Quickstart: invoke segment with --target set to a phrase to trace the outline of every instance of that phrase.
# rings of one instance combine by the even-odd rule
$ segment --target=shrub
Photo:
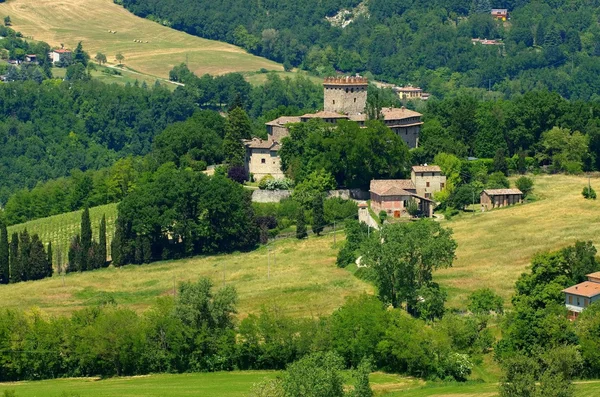
[[[227,173],[228,178],[238,183],[242,184],[247,181],[248,181],[248,174],[246,170],[243,166],[234,166],[230,168],[229,169]]]
[[[591,199],[595,200],[597,198],[595,190],[589,186],[590,187],[587,186],[583,188],[582,194],[585,199]]]
[[[452,353],[447,355],[441,366],[441,373],[437,374],[443,379],[448,378],[452,378],[457,381],[466,381],[471,372],[473,365],[470,360],[467,354],[456,353]]]
[[[379,217],[380,223],[383,224],[387,218],[387,212],[383,210],[381,210],[378,215]]]
[[[510,185],[508,180],[503,172],[494,172],[489,176],[488,181],[486,185],[487,188],[494,189],[498,189],[509,188]]]
[[[267,185],[269,181],[274,180],[274,178],[272,175],[268,174],[267,173],[259,182],[259,189],[264,190],[266,190]]]
[[[329,224],[333,223],[333,221],[341,221],[346,219],[355,218],[358,213],[358,208],[356,204],[353,200],[346,200],[338,197],[335,197],[325,200],[324,205],[325,220]]]
[[[515,185],[523,194],[525,198],[526,197],[530,194],[533,189],[533,180],[530,178],[523,176],[522,176],[516,180]]]
[[[406,209],[409,214],[409,215],[414,216],[412,217],[419,215],[419,211],[420,212],[418,204],[414,198],[412,198],[408,201]]]
[[[270,174],[262,178],[259,183],[259,189],[264,190],[272,190],[270,191],[279,190],[289,190],[293,185],[292,181],[287,178],[280,179],[276,179]]]
[[[487,314],[493,311],[497,313],[503,313],[503,299],[498,295],[494,293],[491,289],[487,288],[483,288],[475,291],[468,296],[468,310],[474,313],[481,314]]]

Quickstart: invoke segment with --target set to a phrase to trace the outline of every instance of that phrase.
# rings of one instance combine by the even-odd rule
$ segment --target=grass
[[[247,397],[254,384],[266,379],[275,378],[281,372],[271,371],[244,371],[242,372],[227,372],[184,374],[167,374],[131,377],[114,378],[102,380],[95,378],[60,379],[54,380],[26,382],[0,383],[0,390],[14,390],[17,397],[35,397],[42,396],[55,397],[76,395],[80,397],[184,397],[191,396],[214,397]],[[472,397],[490,397],[498,395],[496,383],[467,382],[463,384],[453,383],[426,382],[412,378],[389,374],[375,373],[370,376],[371,386],[376,396],[423,397],[441,396]],[[575,384],[575,397],[592,397],[600,394],[600,381],[582,381]]]
[[[57,263],[57,257],[59,249],[63,259],[62,263],[66,263],[69,244],[72,238],[80,232],[82,210],[40,219],[21,224],[8,227],[9,236],[15,232],[20,232],[26,228],[30,234],[38,234],[44,243],[52,242],[55,266]],[[114,226],[117,215],[117,204],[110,204],[96,207],[90,209],[90,216],[94,239],[98,239],[99,224],[103,215],[106,215],[107,223],[107,238],[109,254],[110,254],[110,243],[114,235]]]
[[[102,52],[107,56],[109,63],[116,64],[115,55],[120,51],[124,56],[126,66],[144,75],[167,78],[169,72],[174,66],[184,62],[198,75],[209,73],[214,75],[235,72],[257,71],[263,68],[269,70],[283,71],[283,67],[277,63],[249,54],[241,48],[225,43],[204,39],[165,27],[159,24],[136,16],[110,0],[65,0],[58,2],[50,0],[13,0],[0,4],[0,17],[10,16],[14,30],[22,32],[24,36],[47,42],[52,46],[58,46],[62,43],[68,48],[74,49],[79,41],[83,42],[84,48],[93,58],[97,52]],[[133,42],[140,39],[143,43]],[[109,30],[118,32],[113,34]]]
[[[177,261],[168,261],[139,266],[128,266],[121,268],[110,268],[29,282],[0,286],[0,300],[4,308],[26,309],[38,307],[51,314],[68,314],[74,310],[99,304],[110,294],[119,304],[138,310],[143,310],[153,303],[158,296],[172,294],[174,285],[183,281],[195,281],[202,277],[210,277],[217,287],[233,284],[239,295],[238,309],[241,317],[259,312],[262,306],[278,306],[291,316],[316,316],[327,315],[343,304],[346,297],[364,292],[373,293],[373,287],[356,278],[348,271],[336,267],[335,260],[339,246],[333,247],[333,237],[329,235],[300,241],[295,239],[281,240],[272,244],[270,257],[265,246],[253,252],[191,258]]]
[[[104,73],[103,70],[109,69],[96,64],[97,70],[92,70],[91,73],[92,78],[108,84],[115,83],[123,85],[129,84],[133,85],[137,81],[140,85],[144,81],[149,87],[153,87],[157,81],[163,86],[171,90],[175,90],[178,86],[167,80],[147,75],[143,75],[129,71],[126,69],[118,69],[121,74],[119,75]],[[64,79],[66,74],[66,68],[58,68],[56,67],[52,69],[53,77],[56,78]]]
[[[449,290],[449,307],[465,308],[468,294],[477,289],[486,287],[494,290],[508,300],[513,292],[515,282],[520,274],[526,270],[533,256],[539,252],[559,249],[572,244],[578,240],[592,240],[598,247],[600,243],[600,201],[585,200],[581,195],[581,191],[588,181],[586,177],[559,175],[534,176],[534,193],[539,200],[531,203],[498,209],[483,213],[465,213],[448,221],[444,221],[444,225],[453,229],[458,245],[454,267],[434,272],[434,279]],[[592,178],[592,187],[599,187],[600,179]]]

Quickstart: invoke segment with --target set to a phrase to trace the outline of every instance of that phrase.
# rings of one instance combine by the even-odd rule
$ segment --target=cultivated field
[[[357,279],[348,270],[336,268],[335,259],[342,235],[339,233],[338,246],[334,248],[332,235],[300,241],[294,239],[280,241],[271,245],[269,252],[265,246],[253,252],[202,257],[119,268],[110,268],[30,282],[0,286],[0,307],[24,309],[39,307],[45,312],[53,314],[67,314],[76,309],[99,304],[110,294],[118,303],[141,311],[153,303],[158,296],[173,294],[173,287],[181,281],[194,281],[202,277],[210,277],[218,288],[223,285],[233,285],[238,291],[240,316],[258,312],[262,306],[279,306],[288,314],[298,316],[314,316],[327,315],[343,304],[347,296],[374,291],[371,286]]]
[[[536,253],[547,250],[556,250],[580,240],[592,240],[600,250],[600,201],[585,200],[580,193],[588,181],[585,177],[559,175],[548,176],[535,176],[534,193],[538,200],[529,204],[495,210],[485,213],[467,213],[444,224],[454,230],[454,236],[458,243],[457,256],[453,268],[436,272],[434,278],[449,290],[449,306],[465,308],[467,294],[478,288],[489,287],[501,294],[505,299],[509,299],[513,292],[514,284],[519,275],[527,269],[531,259]],[[596,190],[600,189],[600,178],[591,178],[591,184]]]
[[[93,58],[98,51],[104,53],[110,63],[116,63],[115,56],[119,51],[125,56],[125,66],[141,73],[165,78],[174,66],[186,61],[192,71],[199,75],[207,73],[220,74],[230,72],[257,71],[263,68],[270,70],[283,70],[282,65],[249,54],[239,47],[186,34],[134,15],[111,0],[12,0],[0,4],[0,17],[10,16],[15,30],[22,32],[24,36],[47,42],[53,46],[58,46],[62,43],[68,48],[73,48],[82,40],[85,49]],[[134,42],[139,39],[142,43]]]
[[[12,226],[8,228],[9,236],[15,232],[19,232],[26,228],[30,234],[38,234],[44,243],[52,242],[55,268],[57,264],[58,252],[61,251],[62,261],[61,265],[65,263],[67,259],[68,247],[71,240],[75,235],[80,233],[81,219],[82,211],[77,211],[32,221],[22,224]],[[107,225],[107,233],[108,251],[110,256],[110,243],[114,234],[114,225],[117,215],[117,204],[111,204],[95,207],[90,209],[90,216],[94,239],[98,240],[99,223],[103,215],[106,215]]]
[[[127,378],[114,378],[102,380],[94,378],[78,379],[64,379],[30,382],[0,383],[0,391],[14,390],[17,397],[35,397],[42,396],[55,397],[76,395],[80,397],[189,397],[193,396],[212,397],[247,397],[253,385],[265,379],[277,377],[280,372],[270,371],[245,371],[172,375],[168,374],[143,376]],[[472,382],[467,384],[426,382],[419,380],[390,374],[374,373],[369,380],[376,396],[401,397],[488,397],[497,396],[497,384]],[[600,394],[600,381],[578,382],[575,387],[575,397],[592,397]]]

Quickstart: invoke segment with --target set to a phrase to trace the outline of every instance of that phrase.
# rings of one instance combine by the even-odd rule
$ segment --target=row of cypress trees
[[[52,246],[50,242],[46,250],[44,245],[37,234],[29,235],[27,228],[20,233],[13,233],[9,242],[7,227],[5,224],[0,224],[0,284],[14,283],[31,280],[37,280],[52,276],[53,272],[52,257]]]
[[[76,235],[72,240],[69,248],[68,257],[69,264],[67,268],[67,272],[86,271],[97,269],[108,265],[107,258],[107,244],[106,221],[105,214],[102,218],[99,229],[99,237],[98,241],[94,240],[92,236],[92,230],[89,209],[85,208],[82,214],[81,227],[81,234]]]

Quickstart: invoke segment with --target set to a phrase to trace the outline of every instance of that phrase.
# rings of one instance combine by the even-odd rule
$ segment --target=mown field
[[[288,314],[298,316],[313,316],[328,315],[343,303],[346,297],[364,292],[373,293],[373,287],[355,278],[348,270],[336,268],[335,259],[342,235],[339,232],[338,246],[334,248],[332,235],[300,241],[293,239],[280,241],[252,252],[191,258],[177,261],[168,261],[139,266],[128,266],[121,268],[110,268],[35,281],[15,284],[0,287],[0,307],[24,309],[39,307],[45,312],[52,314],[67,314],[79,308],[100,304],[110,294],[118,303],[142,311],[153,303],[158,296],[172,294],[175,285],[184,281],[194,281],[202,277],[210,277],[217,287],[227,284],[236,287],[240,298],[238,307],[240,316],[258,312],[263,306],[279,306]]]
[[[190,396],[215,397],[247,397],[254,384],[266,379],[278,376],[279,372],[269,371],[245,371],[243,372],[229,372],[168,375],[156,375],[122,378],[115,378],[102,380],[94,378],[76,379],[65,379],[31,382],[0,383],[0,391],[14,390],[17,397],[59,397],[63,396],[96,397],[184,397]],[[395,375],[375,373],[371,375],[371,386],[376,396],[403,397],[446,397],[450,396],[463,397],[490,397],[498,395],[496,383],[469,382],[464,384],[427,382]],[[600,394],[600,380],[576,383],[576,397],[592,397]]]
[[[55,267],[58,263],[57,261],[60,250],[63,259],[62,263],[66,263],[69,243],[72,237],[80,232],[81,218],[82,211],[77,211],[32,221],[22,224],[11,226],[8,229],[9,235],[27,229],[30,234],[38,234],[44,243],[52,242]],[[107,225],[107,231],[108,251],[110,256],[110,243],[114,235],[114,226],[117,215],[117,204],[110,204],[96,207],[90,209],[90,216],[94,238],[98,239],[99,224],[103,215],[106,215]]]
[[[125,57],[124,64],[135,71],[152,76],[167,78],[169,72],[174,66],[183,62],[187,62],[191,70],[200,75],[205,73],[220,74],[232,72],[257,71],[263,69],[282,71],[284,67],[274,62],[248,54],[241,48],[225,43],[204,39],[171,29],[154,22],[137,17],[110,0],[13,0],[0,4],[0,17],[10,16],[15,30],[22,32],[24,36],[47,42],[53,46],[58,46],[62,43],[68,48],[73,48],[82,40],[85,49],[93,58],[98,51],[104,53],[110,63],[116,63],[115,56],[120,51]],[[142,43],[134,42],[139,39]]]
[[[546,175],[533,177],[535,182],[534,191],[537,201],[521,205],[494,210],[486,213],[466,213],[461,216],[445,222],[445,226],[452,228],[458,244],[457,257],[452,268],[439,271],[434,274],[434,279],[449,290],[449,306],[464,308],[467,295],[475,289],[489,287],[501,294],[505,299],[509,299],[513,292],[514,284],[519,275],[527,269],[531,259],[536,253],[547,250],[556,250],[580,240],[592,240],[600,250],[600,201],[586,200],[581,195],[582,188],[588,184],[588,178],[581,176]],[[600,189],[600,179],[596,177],[591,179],[591,184],[596,190]]]

